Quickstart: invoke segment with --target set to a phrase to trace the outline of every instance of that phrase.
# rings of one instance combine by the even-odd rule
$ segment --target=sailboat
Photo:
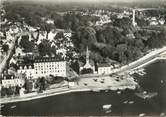
[[[153,97],[158,95],[158,93],[156,92],[146,93],[143,92],[139,93],[135,93],[135,95],[139,97],[144,99],[148,99],[153,98]]]

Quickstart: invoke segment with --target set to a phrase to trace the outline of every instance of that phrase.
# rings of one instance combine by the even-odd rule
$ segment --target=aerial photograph
[[[54,116],[88,116],[92,117],[96,116],[127,117],[166,117],[166,0],[0,0],[0,79],[0,116]]]

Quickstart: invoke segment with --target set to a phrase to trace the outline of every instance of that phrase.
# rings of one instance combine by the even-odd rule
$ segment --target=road
[[[13,54],[13,51],[16,45],[16,42],[19,37],[23,35],[27,35],[28,32],[24,32],[23,34],[22,32],[17,34],[16,34],[13,39],[12,42],[13,43],[11,47],[8,52],[8,55],[6,56],[5,57],[1,63],[0,64],[0,74],[2,74],[2,73],[4,70],[10,58]],[[1,75],[0,76],[1,79]]]
[[[155,50],[146,55],[135,61],[127,65],[125,65],[119,68],[112,70],[111,74],[112,73],[121,73],[129,71],[129,70],[138,68],[138,67],[143,65],[146,64],[147,64],[151,61],[157,58],[162,54],[166,52],[166,45],[165,47],[158,49]],[[95,78],[102,76],[100,75],[94,74],[96,75],[83,75],[79,77],[82,78],[97,77]],[[107,76],[110,74],[104,74],[106,75],[101,75],[103,76]]]

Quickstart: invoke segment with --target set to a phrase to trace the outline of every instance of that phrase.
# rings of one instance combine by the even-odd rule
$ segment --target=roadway
[[[122,73],[126,72],[130,70],[139,68],[141,66],[149,64],[150,62],[158,58],[161,54],[166,53],[166,45],[165,47],[158,49],[155,50],[151,52],[137,60],[127,65],[125,65],[119,68],[115,69],[114,68],[110,74],[100,75],[96,74],[92,75],[91,74],[89,75],[81,75],[80,78],[85,78],[94,77],[98,78],[96,77],[100,77],[103,76],[101,77],[107,76],[113,73]]]
[[[0,64],[0,77],[1,79],[1,75],[5,68],[10,58],[13,54],[13,51],[16,45],[16,42],[17,40],[20,36],[28,34],[28,32],[24,32],[23,34],[22,32],[17,34],[16,34],[13,39],[12,41],[12,45],[10,49],[9,47],[8,55],[5,56],[5,57]]]

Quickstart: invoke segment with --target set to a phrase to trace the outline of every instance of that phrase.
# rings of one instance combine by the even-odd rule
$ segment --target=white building
[[[112,71],[114,67],[111,65],[107,63],[108,64],[105,63],[101,63],[103,64],[99,64],[98,67],[98,73],[99,75],[106,74],[110,74]]]
[[[80,71],[79,69],[80,73],[83,69],[92,69],[94,73],[95,71],[95,69],[94,62],[90,61],[89,56],[89,51],[87,46],[86,55],[86,61],[85,65],[80,65]]]
[[[13,76],[10,77],[12,78],[7,79],[5,75],[3,80],[2,78],[2,86],[6,88],[9,88],[11,86],[17,86],[17,85],[21,87],[22,86],[24,85],[24,80],[22,79],[17,78],[13,78]]]
[[[26,73],[25,74],[28,79],[33,78],[34,78],[35,74],[36,76],[35,72],[34,67],[31,63],[30,65],[21,65],[17,71],[18,74],[22,73],[20,74],[22,74]]]
[[[49,32],[48,35],[48,39],[49,41],[53,41],[55,36],[56,36],[57,32],[53,30]]]
[[[162,17],[159,21],[160,25],[164,25],[165,21]]]
[[[65,30],[63,33],[66,38],[68,37],[69,39],[72,35],[72,31],[70,30]]]
[[[43,57],[45,58],[40,58],[36,59],[34,64],[35,74],[36,77],[46,76],[50,75],[59,76],[66,77],[66,61],[64,60],[58,59],[60,58],[52,57]]]

